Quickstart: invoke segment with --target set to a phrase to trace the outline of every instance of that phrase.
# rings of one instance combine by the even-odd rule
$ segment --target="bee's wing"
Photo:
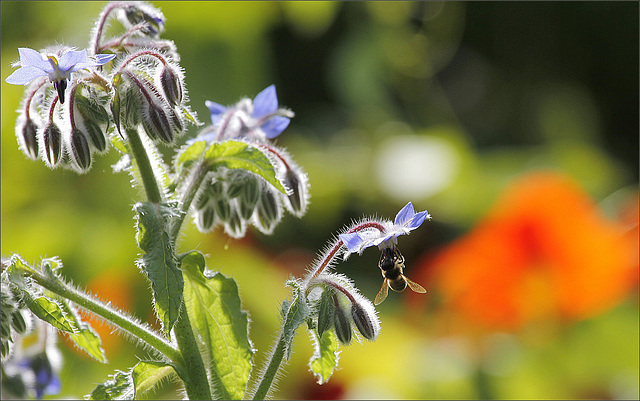
[[[405,276],[404,277],[408,285],[411,289],[413,291],[419,293],[426,293],[427,291],[420,285],[414,282]]]
[[[383,282],[382,286],[380,290],[377,294],[374,301],[374,304],[377,305],[383,302],[386,298],[388,294],[388,279],[385,278]]]

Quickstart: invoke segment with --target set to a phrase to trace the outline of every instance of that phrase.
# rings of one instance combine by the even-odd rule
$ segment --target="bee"
[[[376,296],[374,302],[376,306],[385,300],[388,294],[388,288],[400,293],[405,290],[407,286],[416,293],[426,293],[426,290],[420,285],[412,281],[403,274],[403,270],[405,266],[403,256],[395,246],[392,248],[386,248],[382,250],[382,255],[379,264],[384,281],[380,290]]]

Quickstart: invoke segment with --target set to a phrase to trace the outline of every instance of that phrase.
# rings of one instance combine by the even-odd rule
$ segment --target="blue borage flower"
[[[187,144],[204,140],[208,142],[218,141],[235,138],[248,138],[260,141],[275,138],[287,128],[293,115],[292,111],[279,107],[275,85],[271,85],[258,94],[253,101],[246,98],[241,100],[233,106],[227,107],[212,101],[205,101],[206,105],[209,109],[214,130],[209,130],[198,137],[187,141]]]
[[[103,65],[115,58],[115,54],[99,54],[90,58],[87,53],[86,49],[79,51],[68,48],[57,53],[58,54],[42,53],[29,48],[19,48],[20,61],[16,64],[21,67],[14,71],[5,81],[10,84],[19,85],[24,85],[41,76],[47,76],[57,90],[60,102],[64,104],[65,96],[65,91],[71,79],[71,73],[87,68],[99,66]]]
[[[340,238],[347,249],[345,253],[344,258],[348,257],[350,253],[357,253],[361,254],[367,247],[374,246],[378,246],[381,250],[387,248],[392,248],[397,245],[397,237],[406,234],[417,228],[427,219],[431,219],[430,215],[426,210],[418,213],[416,213],[411,201],[396,214],[394,224],[389,221],[381,222],[385,228],[384,232],[376,229],[340,234]]]

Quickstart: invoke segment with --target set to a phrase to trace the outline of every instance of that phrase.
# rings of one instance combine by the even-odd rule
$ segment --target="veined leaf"
[[[187,168],[195,161],[201,158],[205,150],[207,145],[207,141],[197,141],[182,150],[178,155],[176,159],[176,172],[180,172],[182,169]]]
[[[186,307],[194,330],[203,340],[209,353],[207,358],[210,362],[209,371],[212,382],[219,391],[218,395],[224,399],[242,399],[244,394],[251,367],[251,362],[253,355],[253,350],[248,337],[248,317],[246,312],[241,309],[241,302],[235,281],[218,273],[211,276],[205,271],[205,261],[203,255],[195,251],[186,255],[182,260],[181,266],[185,276],[184,298]]]
[[[60,306],[54,301],[44,296],[33,298],[29,296],[24,297],[25,302],[29,308],[36,316],[60,330],[71,333],[74,333],[74,325],[70,319],[64,314]]]
[[[131,376],[131,371],[127,372],[117,371],[112,377],[104,383],[98,385],[87,398],[90,400],[131,400],[135,399],[135,389],[132,377]]]
[[[256,148],[246,143],[242,142],[229,140],[223,142],[211,144],[205,153],[205,160],[207,160],[211,169],[214,170],[220,167],[225,167],[229,169],[243,169],[254,173],[260,176],[285,195],[286,191],[277,178],[275,170],[270,160],[266,155]]]
[[[165,363],[157,361],[142,361],[126,372],[118,371],[108,380],[104,383],[98,385],[89,396],[88,399],[93,400],[132,400],[143,394],[154,387],[163,379],[175,373],[174,367]]]
[[[338,365],[339,355],[337,338],[333,330],[329,330],[325,331],[320,339],[317,333],[315,330],[309,330],[314,343],[315,350],[314,354],[310,360],[309,365],[310,369],[317,379],[318,384],[326,383]]]
[[[132,369],[131,376],[133,381],[135,394],[139,395],[143,394],[158,385],[162,380],[171,375],[175,375],[175,371],[173,367],[163,362],[155,361],[141,361]]]
[[[138,203],[133,207],[137,214],[137,240],[140,248],[144,253],[142,258],[138,260],[138,265],[145,273],[151,282],[154,296],[156,311],[163,325],[164,331],[169,334],[178,317],[179,311],[183,296],[184,281],[175,256],[174,247],[167,230],[165,223],[176,217],[178,212],[169,206],[150,203]]]
[[[76,329],[76,331],[68,334],[69,338],[78,346],[101,363],[108,363],[104,351],[101,346],[101,342],[100,338],[90,325],[80,319],[80,317],[75,308],[64,299],[60,297],[55,297],[65,312],[67,317],[72,323]]]

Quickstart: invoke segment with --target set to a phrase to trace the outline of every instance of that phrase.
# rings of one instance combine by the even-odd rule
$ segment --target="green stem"
[[[282,363],[287,345],[286,342],[286,337],[284,331],[283,331],[273,352],[269,364],[266,369],[258,388],[253,396],[253,400],[263,400],[265,398]]]
[[[187,311],[183,301],[180,315],[174,327],[174,332],[182,362],[180,363],[185,369],[185,375],[181,377],[184,383],[188,397],[193,400],[212,399],[207,375],[197,341],[193,333]],[[131,150],[138,166],[149,203],[159,204],[163,199],[146,150],[136,129],[127,128],[126,130]]]
[[[179,205],[181,212],[179,217],[171,228],[170,237],[174,240],[177,238],[183,223],[188,213],[190,207],[201,184],[209,171],[208,165],[206,161],[201,161],[192,175],[188,185],[183,194],[182,198],[179,203]]]
[[[114,309],[91,297],[91,296],[61,282],[49,278],[35,271],[20,269],[33,278],[36,283],[54,293],[75,303],[83,308],[88,310],[123,330],[139,340],[157,350],[171,360],[176,363],[182,364],[182,358],[180,354],[172,345],[159,335],[118,310]]]
[[[137,129],[131,128],[127,128],[126,131],[132,153],[139,169],[148,200],[150,202],[157,204],[161,202],[162,198],[158,184],[146,150],[138,133]]]
[[[301,300],[299,298],[291,303],[284,319],[283,328],[275,348],[271,355],[269,363],[264,371],[258,387],[253,396],[253,400],[263,400],[267,395],[277,374],[281,367],[287,351],[291,345],[295,332],[304,319],[299,319],[299,316],[295,316],[299,313],[299,307],[295,304]]]
[[[188,398],[192,400],[208,400],[212,399],[208,379],[198,344],[192,330],[188,314],[183,301],[179,318],[174,326],[174,332],[180,352],[183,357],[185,362],[184,366],[188,374],[188,378],[183,378]]]

